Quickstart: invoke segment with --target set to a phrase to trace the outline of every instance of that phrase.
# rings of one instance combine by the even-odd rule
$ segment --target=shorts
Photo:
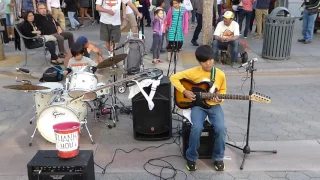
[[[166,48],[168,52],[171,52],[173,48],[175,50],[180,50],[182,48],[183,42],[184,41],[169,41],[167,47]]]
[[[115,43],[119,43],[120,42],[121,34],[120,25],[116,25],[116,26],[109,24],[100,23],[100,40],[109,42],[114,41]]]
[[[132,28],[133,27],[137,27],[137,23],[136,18],[134,14],[135,13],[130,13],[132,14],[126,14],[126,17]]]
[[[9,14],[6,14],[6,26],[11,27],[13,26],[14,22],[14,17],[12,13],[11,14],[7,13]]]

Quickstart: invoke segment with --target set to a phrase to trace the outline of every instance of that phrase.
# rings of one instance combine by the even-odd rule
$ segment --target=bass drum
[[[37,127],[41,135],[48,141],[52,143],[56,143],[55,136],[55,135],[53,127],[55,124],[66,122],[80,122],[87,118],[87,104],[84,102],[80,101],[76,101],[72,103],[70,103],[71,98],[66,94],[65,93],[62,97],[58,98],[56,102],[54,102],[40,113],[40,115],[37,121]]]

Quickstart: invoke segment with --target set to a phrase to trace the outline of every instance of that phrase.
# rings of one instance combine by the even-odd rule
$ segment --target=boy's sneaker
[[[196,169],[196,163],[192,161],[189,161],[187,158],[187,162],[186,167],[188,171],[195,171]]]
[[[216,170],[217,171],[224,171],[225,170],[225,166],[223,161],[214,161],[214,167]]]

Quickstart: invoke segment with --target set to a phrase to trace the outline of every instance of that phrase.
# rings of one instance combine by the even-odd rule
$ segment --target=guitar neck
[[[240,95],[224,94],[208,93],[201,93],[201,98],[204,99],[212,99],[214,97],[218,97],[220,99],[227,99],[242,100],[250,100],[249,96],[250,97],[251,96],[245,95]]]

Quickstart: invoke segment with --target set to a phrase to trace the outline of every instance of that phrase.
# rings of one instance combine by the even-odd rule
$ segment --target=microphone
[[[252,60],[248,61],[245,63],[239,66],[238,68],[240,68],[252,63],[254,61],[258,61],[258,58],[253,58]]]
[[[30,73],[30,70],[23,68],[16,68],[17,71],[20,71],[26,73]]]

